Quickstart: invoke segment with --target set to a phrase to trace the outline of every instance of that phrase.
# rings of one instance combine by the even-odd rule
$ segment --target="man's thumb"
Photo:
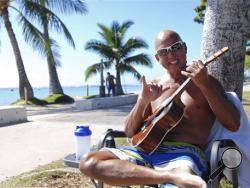
[[[143,86],[147,85],[147,84],[144,74],[141,78],[141,83],[142,81]]]

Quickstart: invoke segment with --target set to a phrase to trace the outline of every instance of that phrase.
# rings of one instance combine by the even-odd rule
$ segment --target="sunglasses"
[[[157,55],[162,56],[166,55],[171,52],[174,52],[180,49],[184,46],[185,46],[185,42],[181,41],[179,41],[175,43],[168,47],[162,48],[158,50],[157,51]]]

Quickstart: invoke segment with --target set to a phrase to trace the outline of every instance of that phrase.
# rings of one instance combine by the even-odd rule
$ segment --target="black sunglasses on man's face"
[[[175,43],[168,47],[162,48],[158,50],[157,51],[157,55],[162,56],[166,55],[171,52],[174,52],[178,50],[184,46],[185,46],[185,42],[181,41],[179,41]]]

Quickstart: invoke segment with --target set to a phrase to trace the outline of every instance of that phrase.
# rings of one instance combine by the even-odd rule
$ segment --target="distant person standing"
[[[107,72],[106,82],[106,86],[108,90],[108,96],[110,96],[110,91],[112,91],[112,96],[116,95],[115,94],[115,77],[114,76],[109,73],[111,72]]]

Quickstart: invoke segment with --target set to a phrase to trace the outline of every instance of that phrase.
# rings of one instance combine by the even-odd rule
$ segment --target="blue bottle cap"
[[[92,134],[91,129],[90,131],[89,126],[76,126],[76,128],[74,132],[75,135],[78,136],[88,136]]]

